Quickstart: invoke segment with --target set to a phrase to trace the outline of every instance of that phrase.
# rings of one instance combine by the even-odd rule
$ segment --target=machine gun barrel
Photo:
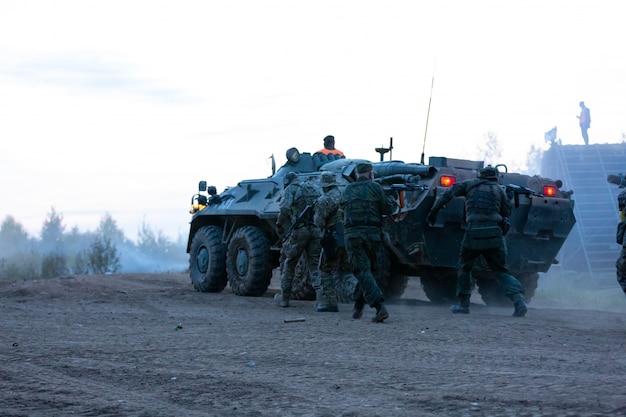
[[[409,174],[395,174],[379,177],[374,179],[374,181],[379,183],[384,186],[394,184],[399,184],[416,183],[420,181],[415,175]]]
[[[411,163],[406,163],[395,161],[386,161],[384,162],[377,162],[373,164],[376,175],[380,177],[391,176],[397,174],[408,174],[425,178],[433,175],[438,171],[434,166]]]

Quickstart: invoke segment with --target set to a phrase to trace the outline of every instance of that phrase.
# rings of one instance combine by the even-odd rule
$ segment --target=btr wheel
[[[392,270],[389,280],[389,284],[384,292],[386,300],[395,300],[401,298],[407,287],[409,279],[409,276],[404,275],[396,272]]]
[[[500,286],[495,278],[477,278],[478,291],[481,296],[484,303],[490,306],[498,306],[502,307],[511,305],[510,299],[505,295]]]
[[[534,295],[538,285],[539,274],[536,272],[532,272],[528,273],[519,274],[518,279],[520,282],[524,291],[524,298],[526,302],[530,301]]]
[[[386,290],[389,284],[390,274],[390,262],[388,250],[381,244],[379,247],[376,262],[376,268],[371,270],[371,272],[375,279],[378,286],[383,293],[384,296],[387,300]]]
[[[424,293],[429,300],[434,303],[441,304],[449,302],[454,302],[456,299],[456,278],[457,274],[456,269],[445,269],[441,268],[425,272],[420,275],[420,279]]]
[[[246,226],[235,231],[228,245],[226,260],[226,267],[227,275],[233,294],[245,296],[261,296],[266,292],[272,277],[272,263],[270,257],[270,246],[268,240],[260,229],[255,226]]]
[[[196,290],[202,292],[219,292],[223,290],[227,283],[226,268],[226,248],[222,241],[222,229],[217,226],[204,226],[197,231],[192,240],[190,247],[190,254],[189,263],[190,277],[193,285]]]
[[[409,277],[400,273],[396,272],[390,252],[384,245],[381,245],[378,252],[377,261],[377,270],[373,271],[378,285],[381,290],[386,301],[390,301],[400,299],[407,286]]]

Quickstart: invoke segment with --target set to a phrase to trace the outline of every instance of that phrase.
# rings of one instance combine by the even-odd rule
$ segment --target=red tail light
[[[444,176],[440,177],[440,185],[444,187],[450,187],[456,183],[456,178],[451,176]]]
[[[555,186],[554,186],[547,185],[543,187],[543,195],[553,197],[558,195],[558,188]]]

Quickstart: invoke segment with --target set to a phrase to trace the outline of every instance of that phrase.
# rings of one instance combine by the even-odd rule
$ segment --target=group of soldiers
[[[372,322],[382,322],[389,317],[382,292],[373,276],[377,269],[377,257],[383,238],[382,226],[383,216],[393,214],[398,208],[396,196],[388,193],[375,180],[372,163],[358,163],[355,172],[355,181],[347,184],[342,192],[338,189],[335,172],[322,172],[319,186],[308,181],[301,181],[293,171],[285,175],[285,188],[281,199],[277,228],[283,239],[281,254],[281,294],[277,297],[280,307],[289,307],[296,266],[304,253],[316,297],[315,308],[317,312],[338,312],[337,282],[342,278],[340,272],[347,267],[358,281],[353,295],[354,305],[351,316],[357,320],[362,317],[365,305],[376,309]],[[472,269],[477,259],[482,255],[496,276],[502,289],[514,304],[513,317],[523,317],[527,311],[521,284],[506,268],[506,247],[502,222],[512,213],[512,197],[498,185],[496,168],[488,166],[480,171],[478,178],[457,183],[436,201],[426,219],[431,226],[436,222],[437,212],[449,201],[458,196],[465,196],[467,229],[461,245],[457,285],[459,304],[451,307],[453,314],[469,314],[470,297],[473,286]],[[330,145],[334,150],[334,137]]]
[[[342,192],[338,189],[335,172],[322,172],[319,187],[307,181],[300,181],[295,173],[285,175],[285,187],[280,204],[280,211],[277,221],[278,230],[285,235],[281,252],[281,295],[279,301],[280,307],[288,307],[297,263],[304,253],[316,297],[315,308],[317,312],[338,312],[337,282],[341,277],[341,271],[349,269],[358,281],[353,295],[354,303],[352,318],[361,319],[365,304],[377,310],[371,321],[382,322],[389,317],[382,293],[373,275],[377,268],[376,260],[379,247],[382,242],[382,217],[393,213],[397,207],[395,198],[386,194],[382,187],[373,181],[374,175],[372,163],[361,163],[356,166],[356,181],[347,185]],[[289,230],[285,230],[286,225],[291,225]]]

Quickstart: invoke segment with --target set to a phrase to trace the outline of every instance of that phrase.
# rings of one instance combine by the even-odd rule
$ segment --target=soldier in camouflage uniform
[[[347,254],[352,270],[358,281],[354,296],[355,302],[352,317],[356,319],[361,318],[365,303],[377,310],[372,322],[382,322],[390,316],[383,302],[384,300],[382,292],[378,286],[372,272],[376,272],[378,251],[382,240],[382,217],[393,213],[397,207],[396,199],[386,195],[381,185],[371,180],[375,177],[371,163],[361,163],[356,166],[357,180],[347,185],[340,200],[340,206],[344,214],[344,237]]]
[[[478,257],[482,255],[492,271],[494,271],[499,284],[507,296],[513,301],[515,308],[513,317],[522,317],[526,314],[527,308],[523,296],[523,290],[520,282],[510,274],[506,266],[506,246],[501,227],[503,220],[511,214],[512,208],[511,198],[497,182],[497,168],[488,166],[480,170],[479,178],[468,180],[455,184],[436,201],[428,215],[427,220],[431,226],[435,223],[438,211],[448,202],[457,196],[465,196],[465,207],[467,228],[461,245],[457,283],[457,295],[459,299],[459,304],[451,307],[453,314],[469,314],[470,297],[473,286],[472,269]]]
[[[321,250],[320,244],[322,233],[320,229],[313,224],[313,209],[309,210],[305,218],[301,218],[306,207],[314,204],[321,194],[320,188],[308,181],[302,182],[296,176],[292,175],[289,185],[285,188],[281,197],[279,215],[277,219],[277,229],[281,234],[285,229],[286,225],[297,225],[290,229],[282,245],[281,256],[283,263],[281,267],[281,285],[282,293],[279,304],[282,307],[289,307],[289,303],[296,265],[302,254],[306,253],[307,263],[312,282],[319,282],[319,274],[318,267]]]
[[[321,177],[321,185],[324,193],[317,201],[314,214],[314,224],[322,230],[324,234],[322,241],[322,255],[319,269],[321,282],[321,296],[315,311],[322,312],[338,312],[338,304],[337,285],[339,280],[340,266],[346,259],[345,250],[343,242],[342,211],[338,208],[341,195],[336,183],[335,174],[331,172],[324,172]]]
[[[626,240],[622,237],[622,241],[620,242],[618,237],[618,243],[622,245],[621,252],[616,262],[616,270],[617,280],[621,288],[626,295]],[[620,218],[620,227],[626,227],[626,188],[618,194],[618,203]]]

